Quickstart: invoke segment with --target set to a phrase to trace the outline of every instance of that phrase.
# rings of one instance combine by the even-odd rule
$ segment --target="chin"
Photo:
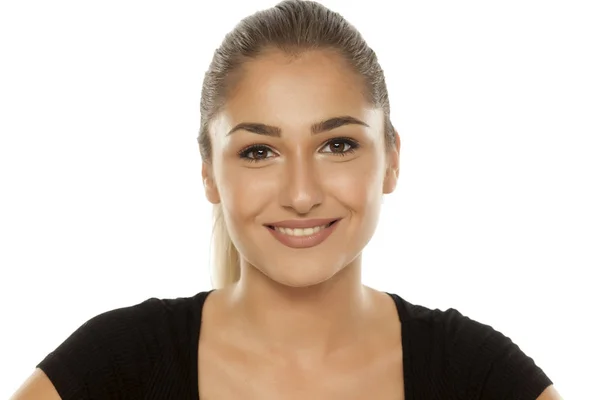
[[[326,277],[322,279],[293,279],[273,280],[278,284],[292,288],[302,288],[313,287],[321,284],[328,281],[332,277]]]

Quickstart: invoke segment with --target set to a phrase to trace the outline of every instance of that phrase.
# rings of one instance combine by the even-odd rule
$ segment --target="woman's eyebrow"
[[[338,116],[315,123],[311,127],[311,133],[313,135],[332,130],[345,125],[354,124],[362,125],[368,127],[370,126],[361,120],[351,116]],[[260,123],[241,122],[243,123],[238,124],[226,134],[227,136],[239,130],[244,130],[261,135],[280,137],[281,135],[281,128]]]

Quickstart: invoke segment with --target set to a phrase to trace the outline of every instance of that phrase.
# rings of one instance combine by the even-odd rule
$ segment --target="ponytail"
[[[213,288],[218,289],[222,288],[227,285],[232,284],[238,281],[240,277],[240,257],[238,252],[230,238],[225,221],[221,204],[215,204],[213,210],[213,217],[214,221],[213,232],[213,248],[211,281]]]

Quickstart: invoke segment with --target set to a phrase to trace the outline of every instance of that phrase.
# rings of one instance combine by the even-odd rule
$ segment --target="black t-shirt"
[[[82,399],[198,400],[198,346],[202,308],[205,300],[211,291],[205,291],[191,297],[168,299],[151,298],[139,304],[102,313],[87,321],[37,365],[50,379],[63,400]],[[489,326],[470,319],[453,308],[443,311],[412,304],[395,294],[388,293],[395,301],[402,326],[402,335],[405,400],[438,399],[508,399],[535,400],[552,382],[544,372],[507,337]]]

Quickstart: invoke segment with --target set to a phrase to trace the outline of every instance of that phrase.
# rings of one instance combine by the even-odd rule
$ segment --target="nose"
[[[283,169],[282,186],[280,194],[280,202],[283,207],[292,209],[298,214],[307,214],[314,208],[321,204],[323,200],[323,194],[318,171],[312,161],[303,157],[297,157],[292,160],[290,158]]]

